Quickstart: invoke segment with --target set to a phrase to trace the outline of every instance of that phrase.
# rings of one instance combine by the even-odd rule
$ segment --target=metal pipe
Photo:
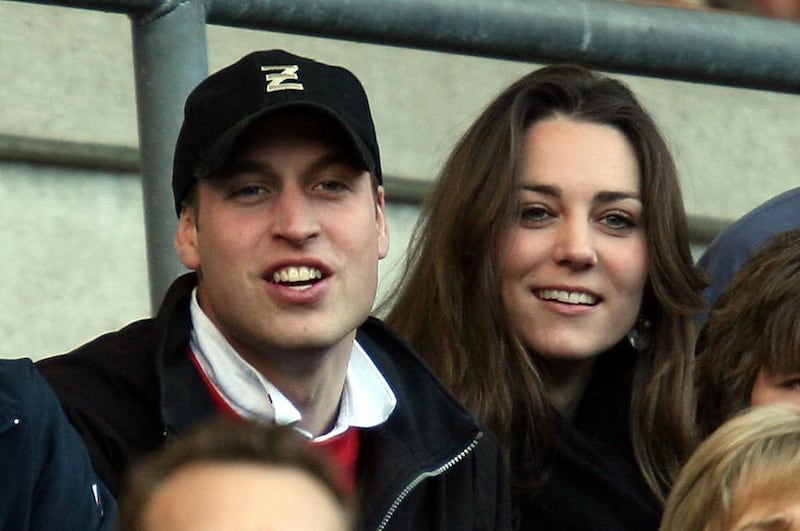
[[[374,0],[350,0],[344,3],[325,0],[277,0],[269,1],[228,0],[213,2],[209,9],[209,20],[214,23],[337,38],[523,61],[546,62],[567,61],[616,72],[788,92],[800,92],[800,24],[718,11],[693,10],[594,0],[441,0],[437,1],[395,0],[376,6]]]
[[[176,276],[185,270],[178,261],[173,244],[176,219],[173,204],[171,186],[172,162],[175,143],[181,123],[184,100],[192,88],[208,74],[205,1],[201,0],[185,0],[170,11],[159,9],[156,17],[149,13],[141,17],[131,17],[140,151],[151,306],[155,313],[169,285]]]
[[[144,15],[148,13],[152,13],[159,9],[165,4],[165,0],[12,0],[20,2],[74,8],[132,15]]]
[[[0,134],[0,160],[47,166],[72,168],[130,174],[140,174],[140,169],[139,151],[134,147],[89,143],[83,143],[21,136]]]
[[[790,22],[719,11],[694,10],[598,0],[398,0],[378,3],[372,0],[208,0],[208,23],[310,35],[521,61],[542,62],[571,61],[614,72],[793,93],[800,92],[800,25]],[[21,0],[31,2],[119,12],[151,12],[182,2],[146,0]]]
[[[709,12],[593,0],[395,0],[378,4],[373,0],[67,0],[16,0],[36,3],[131,14],[134,45],[134,55],[151,301],[154,311],[171,280],[182,271],[173,249],[174,216],[169,182],[173,147],[181,121],[181,110],[186,94],[208,73],[205,23],[311,35],[521,61],[542,62],[568,61],[615,72],[794,93],[800,93],[800,24],[721,12]],[[704,222],[697,235],[705,239],[717,231]]]

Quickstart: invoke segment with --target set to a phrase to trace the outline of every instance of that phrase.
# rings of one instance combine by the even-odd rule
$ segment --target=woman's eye
[[[615,229],[629,229],[637,226],[636,222],[631,217],[626,214],[620,213],[611,213],[602,217],[601,222],[610,228]]]
[[[541,206],[528,206],[520,208],[519,215],[520,219],[524,221],[534,222],[538,222],[546,220],[550,217],[550,212],[545,208]]]

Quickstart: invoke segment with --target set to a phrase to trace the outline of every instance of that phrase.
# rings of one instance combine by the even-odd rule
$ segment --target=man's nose
[[[298,245],[303,243],[319,234],[320,228],[312,201],[299,187],[290,186],[282,189],[278,194],[273,205],[272,232],[274,237],[286,240]]]

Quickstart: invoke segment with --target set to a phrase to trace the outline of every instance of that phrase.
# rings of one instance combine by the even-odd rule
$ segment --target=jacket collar
[[[156,369],[160,379],[161,413],[166,436],[174,435],[182,433],[215,414],[215,406],[210,393],[188,356],[188,349],[191,327],[191,319],[189,307],[191,293],[198,282],[195,273],[189,273],[178,278],[170,287],[156,317],[156,332],[158,339],[156,363]]]

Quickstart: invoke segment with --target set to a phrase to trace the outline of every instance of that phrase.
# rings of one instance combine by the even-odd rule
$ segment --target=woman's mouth
[[[584,292],[571,291],[558,289],[541,289],[535,291],[535,295],[539,298],[543,300],[560,302],[561,303],[575,305],[583,305],[592,306],[598,304],[598,298],[591,294]]]

